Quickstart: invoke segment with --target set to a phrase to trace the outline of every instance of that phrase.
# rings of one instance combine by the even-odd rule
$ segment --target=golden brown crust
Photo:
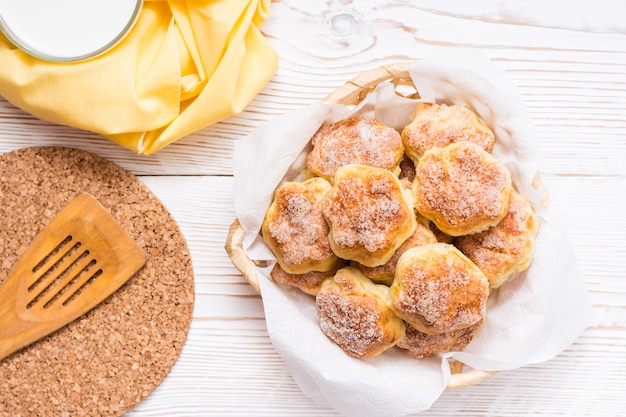
[[[323,333],[350,356],[360,358],[376,356],[394,345],[404,337],[405,325],[403,321],[396,316],[387,305],[388,287],[372,283],[358,269],[351,267],[339,269],[333,280],[326,280],[316,298],[316,304],[320,317],[320,326]]]
[[[446,352],[459,352],[465,349],[473,338],[475,333],[482,327],[484,320],[480,320],[479,322],[469,327],[462,329],[435,335],[430,335],[419,331],[409,325],[406,326],[406,336],[396,346],[408,350],[411,356],[418,359],[422,359],[431,355]]]
[[[482,270],[488,279],[492,288],[500,287],[513,273],[520,272],[528,268],[532,259],[535,237],[539,227],[539,221],[529,201],[515,191],[513,191],[509,202],[507,214],[499,224],[481,233],[459,237],[454,244]]]
[[[442,148],[431,149],[420,159],[416,167],[416,176],[413,186],[416,209],[425,217],[434,222],[441,231],[453,237],[483,231],[501,221],[506,214],[509,198],[512,188],[511,175],[507,168],[490,154],[471,142],[458,142]]]
[[[284,271],[280,264],[276,263],[270,274],[273,280],[277,283],[298,288],[305,293],[314,296],[318,294],[323,282],[327,279],[332,278],[337,271],[339,269],[345,266],[345,261],[339,260],[333,268],[328,271],[321,272],[319,271],[313,271],[302,274],[291,274]]]
[[[417,226],[414,233],[397,249],[389,261],[382,265],[374,267],[369,267],[359,264],[358,267],[364,275],[371,279],[373,282],[389,285],[393,282],[397,262],[401,255],[407,250],[411,248],[427,244],[437,243],[437,240],[435,236],[427,226],[420,222],[417,222]]]
[[[399,164],[404,154],[404,150],[399,133],[394,129],[385,125],[372,117],[358,115],[334,124],[322,126],[312,138],[313,148],[307,158],[307,165],[310,170],[321,177],[332,181],[336,171],[343,166],[350,164],[357,164],[387,169],[395,174],[399,174]]]
[[[451,244],[437,243],[409,249],[401,256],[397,264],[395,278],[390,290],[390,306],[397,315],[421,332],[429,334],[439,334],[462,329],[475,324],[485,317],[487,298],[489,294],[489,283],[481,270]]]
[[[463,141],[469,141],[475,143],[488,152],[492,152],[495,144],[495,136],[491,129],[469,108],[457,105],[448,106],[431,103],[419,103],[416,108],[411,123],[404,128],[401,135],[406,154],[416,162],[430,149],[438,147],[444,147],[452,143]]]
[[[262,225],[262,235],[266,243],[276,257],[279,264],[289,274],[301,274],[313,271],[328,271],[337,263],[338,259],[331,249],[328,239],[329,228],[322,214],[322,200],[331,187],[329,182],[320,178],[315,178],[302,182],[287,182],[277,189],[274,200],[268,210]]]
[[[401,244],[413,234],[416,224],[411,193],[403,188],[398,178],[385,169],[369,167],[361,165],[348,165],[341,168],[336,172],[332,189],[323,200],[323,213],[330,227],[329,239],[332,250],[339,258],[355,261],[371,267],[386,263]]]

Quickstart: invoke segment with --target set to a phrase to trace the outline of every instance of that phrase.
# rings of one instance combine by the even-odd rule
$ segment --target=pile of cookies
[[[294,286],[315,297],[322,332],[350,356],[360,358],[375,356],[394,346],[406,349],[416,358],[464,349],[485,320],[487,299],[491,288],[500,287],[512,274],[525,270],[530,264],[539,222],[530,202],[514,190],[509,170],[492,155],[496,139],[492,130],[467,106],[419,103],[409,124],[399,132],[372,117],[361,115],[321,127],[313,137],[303,181],[283,183],[277,190],[262,225],[262,236],[278,260],[270,275],[277,283]]]

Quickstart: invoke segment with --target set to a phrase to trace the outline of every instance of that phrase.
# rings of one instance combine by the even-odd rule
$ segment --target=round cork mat
[[[100,305],[60,330],[0,361],[0,416],[119,416],[133,408],[157,387],[175,363],[186,340],[191,321],[194,298],[194,279],[190,256],[186,242],[172,216],[157,198],[139,179],[117,165],[87,152],[61,147],[33,147],[0,155],[0,284],[4,282],[13,266],[38,233],[79,193],[86,192],[96,197],[146,253],[148,260],[145,266],[123,286]]]

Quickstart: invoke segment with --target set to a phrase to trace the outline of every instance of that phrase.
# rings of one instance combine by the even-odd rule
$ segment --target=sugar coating
[[[495,135],[487,125],[480,120],[476,114],[469,108],[457,105],[448,106],[431,103],[418,103],[411,123],[403,129],[401,137],[407,153],[412,159],[417,160],[429,149],[446,146],[461,141],[469,141],[478,145],[487,152],[491,152],[495,144]]]
[[[476,145],[466,142],[461,142],[429,151],[419,161],[416,168],[416,179],[413,186],[416,208],[425,217],[431,220],[444,232],[454,236],[478,232],[498,223],[506,213],[509,196],[512,188],[510,174],[504,165]]]
[[[401,256],[396,269],[396,276],[392,285],[390,295],[392,302],[391,307],[398,315],[420,331],[431,334],[436,334],[461,329],[476,323],[484,317],[488,292],[488,282],[480,270],[458,250],[449,244],[438,243],[410,249]]]
[[[330,188],[330,184],[323,179],[317,178],[301,183],[294,182],[285,184],[276,191],[275,197],[264,222],[264,238],[277,256],[279,262],[289,273],[301,273],[313,270],[328,270],[336,258],[330,247],[328,240],[329,229],[322,213],[321,202],[325,194]],[[304,268],[305,261],[311,263],[311,268]],[[303,268],[303,270],[289,269],[289,266]]]
[[[464,350],[473,338],[475,333],[482,327],[484,320],[482,320],[477,323],[466,328],[449,332],[433,335],[421,332],[409,325],[406,328],[406,334],[404,338],[398,342],[397,346],[404,349],[407,349],[412,357],[419,359],[435,354],[445,352],[458,352]]]
[[[511,195],[507,213],[501,222],[486,231],[458,238],[455,245],[483,271],[489,280],[491,287],[497,287],[503,284],[511,273],[522,271],[528,267],[533,253],[535,237],[538,229],[538,221],[530,202],[513,190]]]
[[[412,207],[404,198],[402,185],[398,179],[386,170],[358,165],[350,165],[341,168],[336,174],[333,187],[323,201],[323,211],[331,230],[330,239],[333,250],[339,257],[360,262],[369,262],[366,266],[375,266],[387,262],[395,250],[414,232],[416,220]]]
[[[388,288],[381,285],[373,284],[355,268],[347,267],[338,271],[333,280],[326,281],[316,298],[316,303],[320,316],[320,327],[323,333],[337,344],[349,355],[355,357],[361,357],[374,356],[394,345],[404,336],[404,323],[394,315],[386,304]]]
[[[321,331],[335,341],[340,341],[342,349],[352,356],[362,357],[370,346],[383,340],[384,333],[382,328],[377,325],[381,312],[377,309],[376,300],[364,298],[358,305],[349,298],[334,289],[328,291],[323,297],[316,297],[318,309],[324,313],[320,322]]]
[[[400,212],[400,203],[398,199],[393,197],[393,184],[389,179],[383,178],[372,181],[369,186],[359,178],[348,178],[337,183],[332,196],[334,204],[327,212],[333,226],[333,236],[336,243],[341,246],[348,247],[359,245],[363,247],[369,252],[373,252],[385,246],[387,237],[393,224],[392,219]]]
[[[448,313],[451,295],[452,291],[457,291],[469,283],[469,275],[467,271],[454,264],[450,258],[439,258],[434,261],[434,265],[427,268],[419,264],[412,265],[404,271],[404,285],[405,291],[398,300],[398,305],[401,305],[404,311],[410,314],[421,315],[430,324],[435,323]],[[441,279],[432,279],[430,268],[446,271],[446,276]],[[458,312],[461,322],[466,322],[467,312],[462,310]]]
[[[307,164],[310,169],[322,177],[330,180],[338,169],[349,164],[358,164],[387,169],[395,172],[403,155],[404,151],[399,132],[370,117],[359,115],[335,124],[322,126],[312,139],[313,148],[307,159]]]

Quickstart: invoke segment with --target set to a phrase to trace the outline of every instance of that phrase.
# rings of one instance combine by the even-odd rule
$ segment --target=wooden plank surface
[[[229,224],[235,217],[233,206],[232,154],[234,142],[268,119],[320,99],[357,74],[380,65],[419,58],[439,48],[465,47],[484,53],[509,74],[526,102],[541,143],[543,180],[550,193],[551,209],[558,215],[569,234],[594,306],[593,323],[570,348],[551,361],[499,374],[477,386],[446,392],[424,416],[525,416],[530,415],[625,416],[624,383],[626,376],[626,199],[626,33],[624,2],[607,0],[591,3],[556,1],[543,9],[530,7],[548,2],[462,2],[363,0],[358,2],[281,0],[272,3],[271,16],[261,29],[279,53],[281,66],[271,81],[242,114],[201,130],[150,157],[137,156],[89,132],[40,121],[0,98],[0,153],[35,145],[67,145],[90,151],[111,160],[139,175],[173,213],[189,243],[196,276],[196,304],[189,340],[171,373],[150,397],[129,413],[128,417],[167,416],[339,416],[334,410],[316,405],[298,389],[280,357],[274,352],[266,331],[262,303],[233,266],[223,249]]]

